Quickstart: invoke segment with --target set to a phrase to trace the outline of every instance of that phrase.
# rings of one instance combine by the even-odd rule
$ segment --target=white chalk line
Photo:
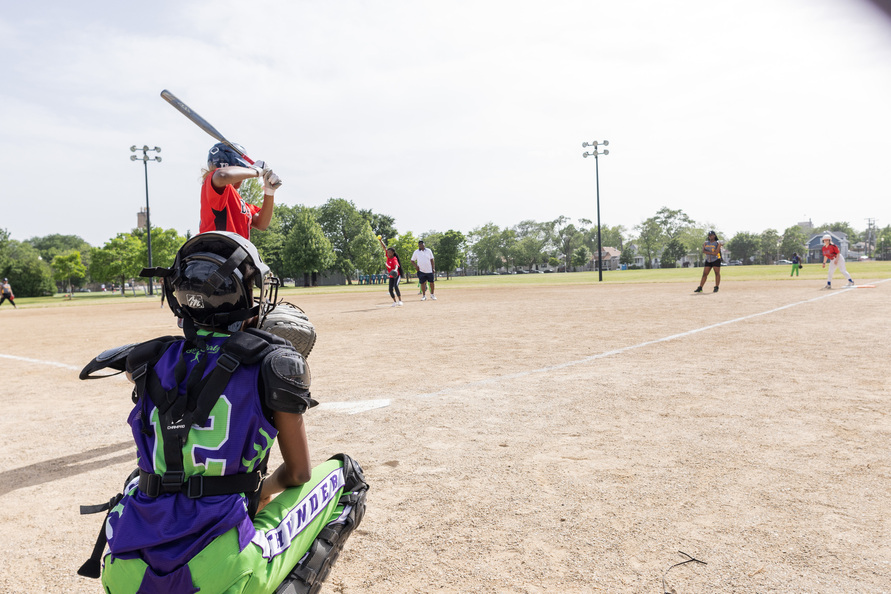
[[[415,398],[427,398],[475,387],[487,385],[521,378],[536,374],[544,373],[580,365],[640,348],[660,343],[672,341],[723,326],[771,314],[790,308],[810,303],[844,293],[844,290],[833,290],[817,297],[785,305],[769,310],[721,322],[684,332],[592,355],[584,358],[555,365],[485,379],[447,388],[434,392],[416,395]],[[887,283],[890,279],[886,279],[873,284]]]
[[[350,414],[356,414],[379,408],[387,407],[391,404],[389,399],[380,399],[376,400],[365,400],[349,402],[329,402],[320,404],[317,410],[329,410],[335,412]],[[4,354],[0,353],[0,358],[23,362],[55,367],[79,372],[82,368],[62,363],[19,356]],[[114,377],[125,378],[124,374],[118,374]]]
[[[76,371],[80,372],[81,368],[62,363],[17,356],[4,354],[0,354],[0,358],[2,358],[19,361],[44,365],[53,366]]]

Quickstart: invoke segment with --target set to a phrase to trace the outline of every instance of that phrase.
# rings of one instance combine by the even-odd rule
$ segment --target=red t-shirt
[[[822,247],[822,251],[823,255],[830,260],[835,259],[839,254],[839,248],[831,243],[830,245]]]
[[[227,231],[236,233],[250,240],[250,233],[252,217],[261,209],[255,205],[247,204],[232,185],[226,185],[220,194],[212,185],[212,172],[204,181],[201,192],[200,222],[199,233],[211,231]]]
[[[386,259],[386,267],[390,277],[394,276],[394,271],[398,276],[398,268],[399,266],[397,258],[395,256]]]

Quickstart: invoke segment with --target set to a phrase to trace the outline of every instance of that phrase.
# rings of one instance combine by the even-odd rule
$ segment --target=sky
[[[159,97],[167,88],[255,158],[265,160],[284,180],[275,202],[319,206],[331,198],[350,199],[359,208],[393,216],[399,232],[468,231],[490,222],[505,228],[524,220],[597,219],[595,159],[582,157],[582,142],[609,140],[609,155],[598,158],[601,223],[632,229],[664,206],[682,210],[697,222],[725,234],[782,230],[801,221],[847,221],[856,229],[891,224],[891,18],[868,0],[592,0],[512,1],[330,0],[91,2],[0,2],[0,157],[8,174],[0,189],[0,227],[18,240],[58,233],[78,235],[96,247],[136,226],[137,212],[146,205],[144,163],[131,161],[130,145],[161,147],[162,162],[147,164],[152,226],[197,232],[201,168],[214,141]]]

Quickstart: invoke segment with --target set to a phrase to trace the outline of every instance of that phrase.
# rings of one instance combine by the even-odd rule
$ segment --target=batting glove
[[[267,195],[274,195],[275,192],[283,183],[279,176],[270,169],[268,169],[263,173],[264,183],[264,193]]]

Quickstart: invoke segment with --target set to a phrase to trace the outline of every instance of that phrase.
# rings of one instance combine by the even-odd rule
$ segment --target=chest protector
[[[164,443],[163,452],[167,468],[164,474],[154,474],[138,469],[138,488],[151,498],[166,493],[182,493],[191,498],[225,494],[244,493],[248,499],[248,512],[252,519],[257,510],[269,453],[254,472],[221,476],[196,475],[186,479],[183,466],[182,449],[192,425],[202,426],[236,370],[242,365],[261,365],[258,393],[270,418],[273,411],[302,414],[308,409],[318,404],[310,395],[311,376],[304,357],[286,340],[261,330],[250,329],[231,334],[221,346],[220,355],[213,369],[204,377],[206,357],[194,367],[186,382],[186,392],[179,395],[179,387],[185,379],[186,362],[181,356],[174,369],[175,385],[171,390],[164,390],[154,367],[168,350],[186,341],[183,337],[166,336],[142,343],[125,345],[104,351],[83,368],[79,379],[97,379],[128,371],[135,383],[132,398],[135,404],[148,397],[159,411],[161,435]],[[104,522],[91,557],[78,571],[80,575],[96,578],[100,576],[100,561],[106,542]],[[82,515],[111,510],[124,495],[118,494],[107,503],[81,507]],[[203,349],[203,338],[196,336],[190,342]],[[110,369],[117,372],[95,375],[100,371]]]

